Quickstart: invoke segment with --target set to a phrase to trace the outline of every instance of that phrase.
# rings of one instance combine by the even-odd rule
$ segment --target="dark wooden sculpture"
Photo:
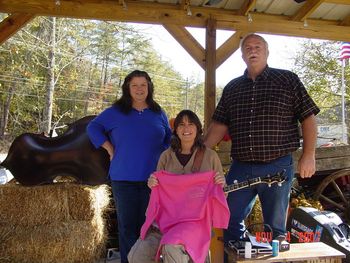
[[[17,137],[12,143],[6,158],[0,165],[10,170],[16,180],[23,185],[31,186],[52,183],[57,176],[70,176],[75,178],[78,183],[93,185],[102,184],[108,182],[109,157],[106,151],[102,149],[95,149],[91,143],[86,132],[86,125],[96,116],[87,116],[69,125],[65,133],[57,137],[48,137],[41,134],[25,133]]]

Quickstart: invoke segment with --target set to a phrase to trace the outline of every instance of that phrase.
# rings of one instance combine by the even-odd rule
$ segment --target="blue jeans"
[[[111,184],[117,212],[119,241],[119,248],[121,259],[121,263],[128,263],[127,255],[134,244],[140,236],[140,230],[145,220],[145,213],[148,205],[150,194],[150,190],[147,185],[147,182],[112,181]]]
[[[268,175],[274,175],[281,171],[285,170],[286,180],[280,187],[278,184],[273,184],[269,187],[266,183],[256,185],[229,193],[227,200],[231,214],[228,229],[224,231],[224,238],[226,245],[229,240],[237,240],[242,239],[245,228],[244,219],[248,216],[252,209],[257,195],[261,203],[264,221],[263,223],[270,225],[273,231],[273,237],[286,234],[286,221],[287,211],[289,204],[290,191],[294,174],[293,167],[293,161],[291,155],[287,155],[279,158],[268,163],[244,162],[234,160],[232,164],[229,172],[226,178],[227,184],[231,184],[236,180],[239,182],[247,181],[249,179],[260,177],[265,177]]]

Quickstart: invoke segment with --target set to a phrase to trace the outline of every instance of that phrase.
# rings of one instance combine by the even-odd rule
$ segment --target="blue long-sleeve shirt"
[[[111,180],[120,181],[146,181],[151,173],[155,171],[160,154],[169,147],[171,132],[169,125],[168,119],[163,111],[157,113],[149,109],[145,109],[141,112],[134,109],[128,114],[122,113],[118,107],[113,106],[106,109],[90,122],[87,128],[87,132],[93,145],[98,149],[107,139],[114,147],[114,156],[110,163],[109,175]]]

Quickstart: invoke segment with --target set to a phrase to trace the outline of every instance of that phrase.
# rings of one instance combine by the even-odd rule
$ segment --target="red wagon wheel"
[[[327,176],[319,185],[316,190],[313,196],[315,200],[319,200],[323,206],[325,210],[329,210],[337,213],[344,219],[348,222],[350,222],[350,168],[346,168],[348,169],[343,169]]]

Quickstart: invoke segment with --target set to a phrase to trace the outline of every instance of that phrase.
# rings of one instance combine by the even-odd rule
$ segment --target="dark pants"
[[[284,170],[287,180],[281,186],[274,184],[269,187],[267,184],[260,184],[256,185],[230,193],[227,198],[231,214],[228,229],[224,233],[224,239],[226,244],[229,240],[237,240],[241,239],[245,228],[244,219],[248,216],[252,209],[257,195],[260,199],[263,213],[264,223],[270,225],[273,231],[273,237],[286,234],[286,221],[287,211],[289,204],[290,191],[294,174],[293,167],[293,163],[291,155],[287,155],[279,158],[268,163],[260,163],[233,161],[229,172],[226,179],[228,184],[232,184],[236,180],[240,182],[259,177],[266,177],[266,175],[273,175]]]
[[[137,240],[140,235],[140,230],[145,220],[145,213],[148,205],[150,194],[150,190],[145,182],[112,181],[111,185],[116,206],[118,222],[119,242],[119,247],[121,258],[121,263],[128,263],[127,256],[131,248]]]

